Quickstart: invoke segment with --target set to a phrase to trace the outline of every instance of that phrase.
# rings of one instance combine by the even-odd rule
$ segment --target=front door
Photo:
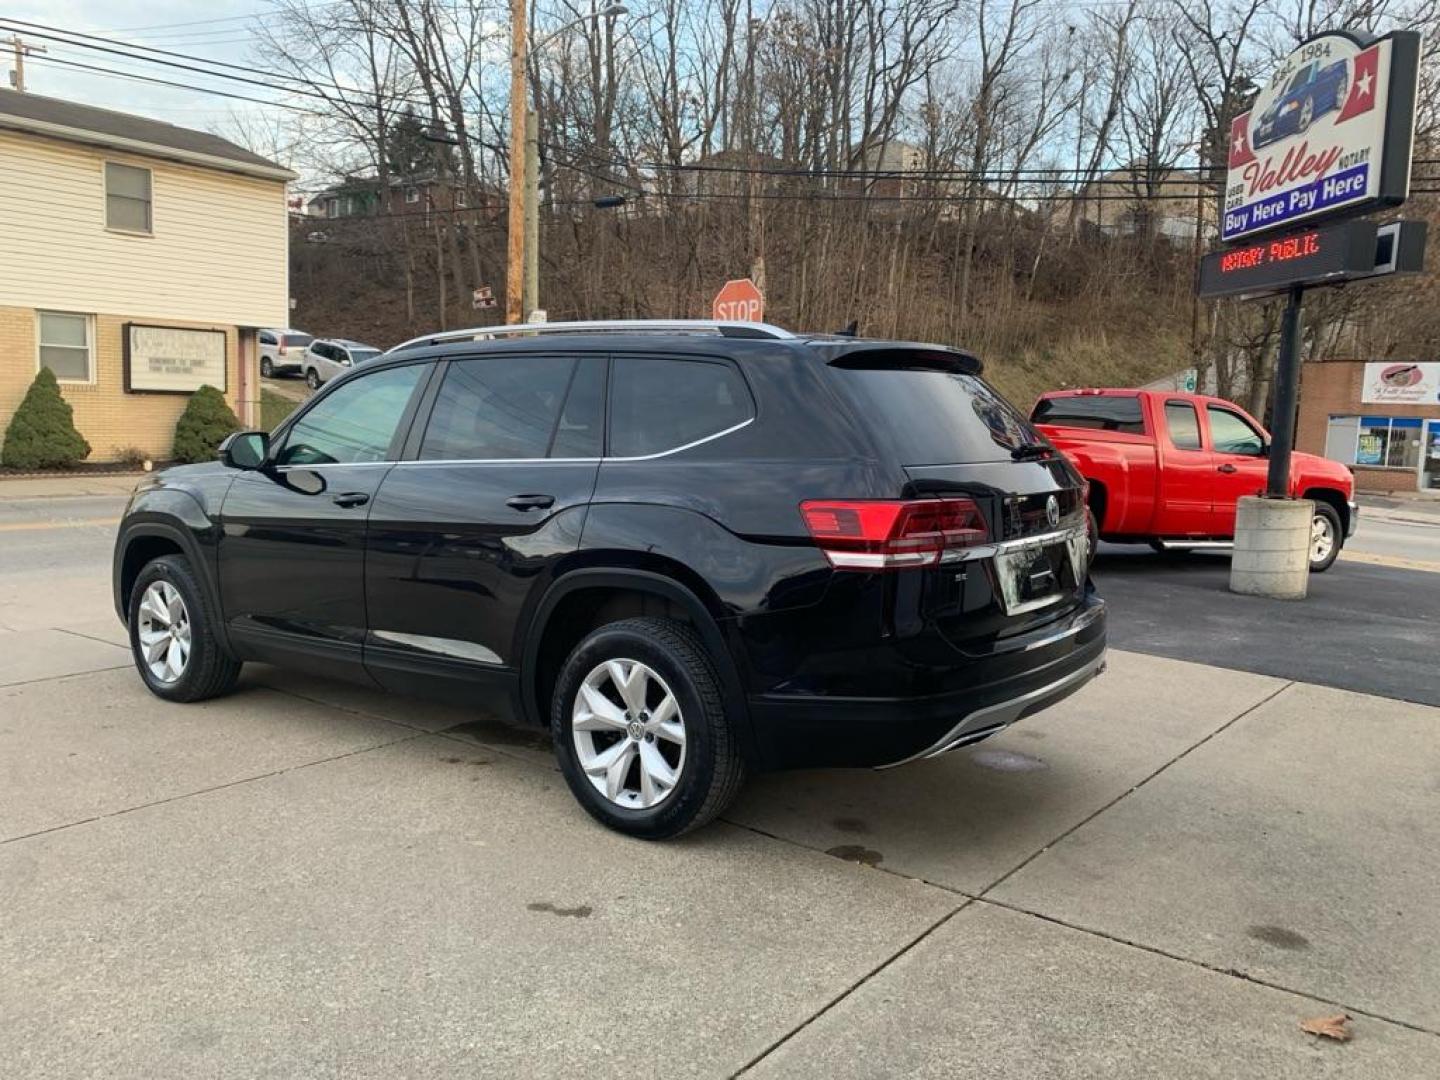
[[[1212,453],[1216,471],[1213,492],[1213,530],[1217,535],[1234,536],[1238,498],[1262,494],[1267,486],[1269,460],[1266,456],[1266,441],[1264,435],[1244,416],[1236,410],[1215,404],[1207,404],[1206,409]]]
[[[422,432],[411,440],[412,453],[383,480],[371,513],[366,572],[369,624],[365,663],[377,681],[401,691],[420,683],[434,692],[450,683],[460,690],[478,678],[508,682],[518,661],[517,628],[524,605],[550,580],[557,563],[577,548],[602,451],[607,360],[603,355],[515,354],[454,359],[445,368]]]
[[[1164,403],[1162,440],[1163,466],[1160,470],[1160,487],[1155,532],[1162,537],[1192,537],[1209,535],[1212,531],[1213,483],[1215,468],[1211,453],[1204,448],[1198,413],[1190,400],[1174,399]]]
[[[271,467],[239,474],[223,502],[219,566],[222,608],[233,642],[246,659],[292,658],[297,651],[310,657],[312,670],[348,676],[359,672],[366,619],[363,576],[365,528],[373,497],[397,458],[418,388],[430,370],[425,364],[409,364],[363,375],[317,398],[292,424],[277,433]]]

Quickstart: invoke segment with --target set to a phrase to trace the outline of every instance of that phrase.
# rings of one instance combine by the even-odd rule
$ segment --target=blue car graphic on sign
[[[1298,69],[1284,90],[1261,115],[1252,137],[1252,147],[1257,148],[1306,131],[1317,118],[1342,107],[1348,86],[1347,62],[1343,59],[1322,67],[1318,59]]]

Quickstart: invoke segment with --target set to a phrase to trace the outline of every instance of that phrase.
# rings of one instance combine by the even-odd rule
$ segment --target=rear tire
[[[216,617],[186,558],[176,554],[154,559],[140,570],[130,596],[128,621],[132,655],[141,678],[152,693],[168,701],[195,702],[226,694],[234,688],[242,665],[225,652],[215,633]]]
[[[560,768],[573,794],[589,814],[612,830],[652,841],[675,837],[708,823],[732,802],[744,781],[745,765],[728,718],[715,665],[698,635],[687,625],[665,618],[639,617],[608,624],[593,631],[573,650],[560,672],[551,704],[551,727]]]
[[[1320,573],[1330,568],[1337,559],[1343,545],[1343,528],[1338,512],[1328,503],[1316,501],[1312,523],[1309,551],[1309,568],[1312,573]]]

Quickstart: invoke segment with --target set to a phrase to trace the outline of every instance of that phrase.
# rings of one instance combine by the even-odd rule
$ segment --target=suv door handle
[[[1238,470],[1236,466],[1227,462],[1217,467],[1218,472],[1226,474],[1232,474],[1237,472]]]
[[[364,505],[370,500],[370,494],[362,492],[349,492],[335,495],[332,500],[337,506],[344,508],[351,508]]]
[[[554,504],[555,500],[554,496],[541,494],[527,494],[514,496],[506,500],[506,505],[514,510],[525,511],[540,509],[548,509]]]

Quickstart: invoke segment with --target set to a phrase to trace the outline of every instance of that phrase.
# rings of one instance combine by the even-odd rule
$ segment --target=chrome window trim
[[[756,418],[752,416],[744,421],[708,436],[674,448],[647,455],[574,458],[446,459],[415,459],[366,462],[347,462],[283,465],[275,466],[278,471],[293,469],[326,469],[381,465],[408,466],[507,465],[628,463],[650,461],[676,454],[734,433],[753,423]]]

